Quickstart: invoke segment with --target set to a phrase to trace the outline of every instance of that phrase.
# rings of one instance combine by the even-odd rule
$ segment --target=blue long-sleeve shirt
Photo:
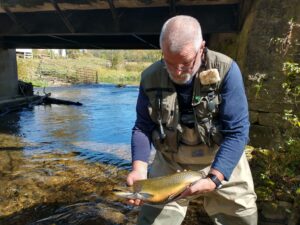
[[[241,156],[248,141],[249,127],[248,106],[242,76],[238,66],[234,61],[229,70],[222,83],[220,92],[222,100],[219,109],[219,121],[221,128],[221,132],[223,136],[223,140],[212,164],[212,168],[216,169],[224,175],[225,180],[229,180],[233,170],[237,164]],[[140,87],[136,108],[137,118],[132,133],[131,147],[132,151],[132,161],[139,160],[146,162],[148,162],[151,149],[151,136],[152,132],[155,127],[155,123],[151,119],[148,110],[149,99],[144,92],[143,87]],[[190,106],[191,102],[193,87],[193,81],[185,85],[175,85],[181,107],[186,107]]]

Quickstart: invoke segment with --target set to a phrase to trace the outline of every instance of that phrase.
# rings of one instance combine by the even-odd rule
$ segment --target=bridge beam
[[[2,99],[6,99],[17,96],[18,94],[18,80],[17,69],[16,54],[15,49],[0,49],[0,100]]]

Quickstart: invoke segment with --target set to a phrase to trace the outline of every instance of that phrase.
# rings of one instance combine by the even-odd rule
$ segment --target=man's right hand
[[[128,186],[132,186],[134,182],[138,180],[147,179],[147,170],[148,164],[142,161],[137,160],[133,162],[132,167],[132,171],[128,174],[127,179],[127,184]],[[129,204],[138,206],[143,204],[143,202],[139,199],[132,199],[128,200],[128,202]]]

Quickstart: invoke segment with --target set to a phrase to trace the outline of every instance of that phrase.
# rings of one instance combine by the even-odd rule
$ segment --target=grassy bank
[[[141,72],[154,61],[156,60],[156,52],[153,51],[148,53],[153,56],[146,60],[140,57],[134,57],[127,54],[125,59],[124,52],[121,56],[119,51],[114,54],[94,56],[93,54],[81,54],[68,58],[64,58],[46,57],[42,58],[38,57],[29,59],[18,58],[17,62],[18,64],[18,75],[20,80],[33,83],[34,86],[54,86],[66,84],[89,83],[101,82],[128,85],[135,85],[139,84],[140,76]],[[144,55],[146,54],[144,50]]]

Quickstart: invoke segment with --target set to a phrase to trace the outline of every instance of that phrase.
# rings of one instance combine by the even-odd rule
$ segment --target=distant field
[[[33,83],[34,86],[40,86],[59,85],[64,83],[68,84],[83,83],[89,83],[102,82],[120,84],[133,84],[135,85],[139,83],[141,72],[155,60],[150,60],[153,58],[157,60],[158,58],[152,55],[157,52],[149,52],[153,57],[144,62],[142,56],[145,58],[147,53],[145,50],[142,55],[135,52],[132,59],[128,60],[128,52],[125,59],[124,52],[122,56],[118,51],[115,55],[110,56],[104,55],[96,57],[90,54],[77,56],[72,58],[58,58],[42,57],[44,58],[37,57],[29,59],[18,58],[17,62],[18,64],[18,75],[20,80]]]

